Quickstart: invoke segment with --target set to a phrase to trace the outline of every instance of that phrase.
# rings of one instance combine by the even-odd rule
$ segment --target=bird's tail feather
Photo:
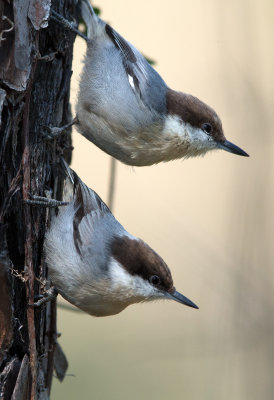
[[[85,23],[87,28],[87,35],[88,39],[92,39],[96,34],[100,20],[98,16],[96,14],[92,6],[89,1],[90,0],[81,0],[80,11],[81,9],[81,16]]]

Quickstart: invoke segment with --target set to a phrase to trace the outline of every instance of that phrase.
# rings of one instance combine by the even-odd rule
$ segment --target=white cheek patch
[[[131,286],[132,284],[132,276],[128,273],[125,270],[120,264],[120,263],[113,258],[112,258],[109,264],[109,271],[111,279],[112,284],[114,287],[125,286]]]
[[[193,126],[192,125],[181,120],[179,116],[175,115],[170,115],[166,118],[163,133],[165,133],[180,137],[182,141],[182,144],[186,144],[191,147],[194,151],[204,151],[216,148],[216,144],[211,136],[209,135],[201,129]]]
[[[212,141],[212,138],[205,132],[201,129],[192,127],[190,124],[186,124],[188,125],[187,127],[188,135],[190,139],[191,142],[196,142],[194,141],[203,142],[208,142]]]
[[[109,267],[109,271],[111,279],[113,291],[114,290],[125,292],[126,291],[129,297],[142,297],[145,299],[149,297],[155,298],[160,297],[158,291],[148,282],[138,276],[129,274],[121,265],[121,264],[112,258]]]
[[[209,135],[201,129],[199,128],[193,128],[193,127],[189,125],[188,130],[188,132],[189,142],[193,151],[196,151],[200,153],[206,152],[206,151],[214,149],[217,147],[216,143],[210,135]]]
[[[167,133],[182,136],[187,136],[186,124],[176,115],[169,115],[165,120],[165,124],[163,129],[164,133]]]

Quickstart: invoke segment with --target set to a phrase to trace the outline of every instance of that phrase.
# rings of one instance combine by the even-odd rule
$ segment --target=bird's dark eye
[[[211,124],[209,123],[203,123],[202,126],[202,130],[203,130],[208,133],[210,134],[210,132],[211,134],[213,129]]]
[[[154,275],[150,277],[149,280],[151,284],[155,285],[159,285],[160,283],[160,278],[156,275]]]

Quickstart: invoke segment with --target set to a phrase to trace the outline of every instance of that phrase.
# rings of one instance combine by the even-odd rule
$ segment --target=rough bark
[[[24,203],[32,195],[49,196],[60,200],[63,178],[60,162],[62,156],[69,163],[72,149],[70,135],[64,135],[52,141],[45,140],[44,135],[48,126],[62,126],[71,120],[69,101],[73,40],[76,36],[49,18],[50,6],[69,19],[76,18],[76,0],[43,0],[0,0],[0,115],[1,119],[0,142],[0,374],[0,398],[17,400],[30,399],[45,399],[49,397],[54,365],[59,379],[63,379],[66,367],[66,361],[60,348],[57,344],[56,321],[56,302],[50,302],[38,309],[32,306],[36,296],[43,293],[47,285],[47,272],[43,257],[43,237],[52,212]]]

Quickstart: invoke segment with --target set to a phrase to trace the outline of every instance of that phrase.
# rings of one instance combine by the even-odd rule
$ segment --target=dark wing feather
[[[107,213],[111,213],[107,206],[97,194],[97,193],[87,187],[81,180],[75,172],[71,170],[73,172],[74,184],[74,202],[76,211],[74,216],[73,225],[73,233],[75,245],[78,252],[81,256],[81,248],[83,244],[79,230],[82,219],[86,217],[86,222],[92,226],[92,219],[104,214]]]
[[[120,51],[124,68],[127,75],[131,87],[137,98],[151,110],[154,110],[161,114],[166,113],[166,84],[160,76],[149,64],[141,53],[116,32],[113,28],[106,24],[105,29],[106,33],[115,46]]]
[[[146,60],[142,56],[137,59],[137,58],[133,50],[127,41],[121,36],[110,26],[107,23],[105,29],[107,34],[114,44],[115,46],[121,53],[125,70],[128,75],[132,80],[134,88],[130,85],[132,88],[139,96],[142,100],[141,84],[141,80],[144,87],[146,83],[147,77],[145,66]]]
[[[133,51],[129,45],[113,28],[107,24],[105,28],[106,32],[113,42],[116,47],[122,52],[124,58],[128,61],[132,63],[136,63],[137,61],[136,57]]]

